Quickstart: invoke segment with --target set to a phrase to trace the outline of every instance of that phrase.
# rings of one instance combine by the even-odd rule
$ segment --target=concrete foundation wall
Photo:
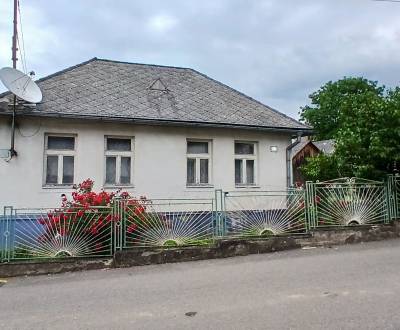
[[[0,264],[0,277],[8,277],[26,275],[37,275],[70,271],[120,267],[126,267],[147,265],[221,258],[273,252],[312,246],[328,246],[381,240],[400,237],[400,223],[396,222],[391,225],[383,225],[366,227],[340,228],[315,231],[309,235],[300,237],[274,237],[262,240],[236,239],[225,239],[217,241],[215,245],[210,247],[190,247],[165,249],[157,248],[134,248],[116,252],[114,258],[104,259],[69,259],[47,262],[30,261],[26,262]]]

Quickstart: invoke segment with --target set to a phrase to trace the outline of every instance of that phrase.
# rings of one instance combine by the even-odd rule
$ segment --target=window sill
[[[57,185],[51,185],[47,184],[49,185],[42,185],[42,189],[52,189],[56,190],[57,189],[61,190],[65,189],[63,190],[69,189],[67,190],[73,189],[74,184],[68,185],[61,185],[63,184]]]
[[[260,186],[255,184],[249,185],[245,184],[241,185],[236,184],[235,187],[235,188],[240,189],[246,189],[261,188]]]
[[[210,184],[195,184],[193,185],[186,185],[186,188],[191,188],[189,189],[196,188],[214,188],[214,185]]]
[[[107,184],[109,185],[104,185],[103,188],[106,189],[134,189],[135,187],[135,186],[131,184],[129,185],[111,185]]]

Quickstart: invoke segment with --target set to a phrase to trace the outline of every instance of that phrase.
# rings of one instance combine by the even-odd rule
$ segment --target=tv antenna
[[[7,67],[0,69],[0,79],[4,85],[13,94],[13,108],[12,113],[11,136],[11,145],[9,150],[0,150],[0,158],[6,158],[10,159],[17,155],[15,148],[15,123],[16,111],[17,97],[31,103],[39,103],[42,99],[42,94],[39,87],[37,85],[31,78],[31,77],[22,72],[17,69],[17,53],[18,27],[17,29],[18,20],[19,2],[18,0],[14,0],[13,36],[12,39],[12,61],[13,65],[12,68]]]

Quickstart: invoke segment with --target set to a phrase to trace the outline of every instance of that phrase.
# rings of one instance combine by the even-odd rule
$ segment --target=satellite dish
[[[28,102],[35,103],[39,103],[42,99],[42,94],[40,89],[34,81],[30,77],[19,70],[7,67],[3,67],[5,68],[0,69],[0,79],[7,89],[14,94],[20,98]]]

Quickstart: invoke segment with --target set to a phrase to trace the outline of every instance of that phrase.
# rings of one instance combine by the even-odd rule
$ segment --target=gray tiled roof
[[[291,148],[291,154],[292,160],[307,144],[311,143],[321,152],[329,155],[333,153],[335,149],[335,140],[331,139],[332,140],[329,140],[311,141],[307,139],[301,141],[295,145]]]
[[[36,115],[100,118],[111,120],[141,120],[162,122],[210,124],[264,128],[298,130],[306,130],[311,128],[239,92],[192,69],[120,62],[94,58],[88,61],[36,81],[43,92],[43,101],[39,104],[29,113]]]
[[[331,154],[334,152],[335,148],[335,140],[331,139],[329,140],[327,140],[313,141],[313,143],[319,150],[325,154]]]

